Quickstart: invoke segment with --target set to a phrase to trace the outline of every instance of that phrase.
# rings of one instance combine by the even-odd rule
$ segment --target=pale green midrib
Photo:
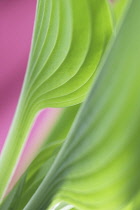
[[[12,177],[17,164],[19,159],[25,143],[25,139],[27,138],[28,134],[29,131],[33,122],[34,116],[35,114],[31,109],[28,114],[28,116],[25,120],[26,111],[28,111],[24,109],[24,105],[23,101],[25,100],[20,100],[20,102],[15,115],[14,119],[7,138],[3,149],[0,158],[0,171],[2,171],[2,173],[0,173],[0,180],[2,180],[0,188],[0,198],[2,199],[5,193],[9,183]]]

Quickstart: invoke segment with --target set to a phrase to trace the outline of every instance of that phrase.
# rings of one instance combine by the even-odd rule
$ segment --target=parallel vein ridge
[[[0,175],[0,180],[4,180],[0,189],[0,197],[3,197],[4,194],[13,174],[21,154],[23,148],[36,115],[42,109],[49,107],[65,107],[80,103],[84,100],[93,80],[95,72],[110,36],[112,29],[112,25],[108,5],[106,1],[92,0],[38,0],[32,45],[27,70],[21,95],[16,114],[14,119],[2,153],[0,159],[0,171],[4,171]]]

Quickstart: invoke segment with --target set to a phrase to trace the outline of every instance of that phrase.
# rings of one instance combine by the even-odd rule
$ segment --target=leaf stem
[[[35,114],[34,110],[30,108],[26,109],[26,98],[23,93],[22,95],[21,93],[21,98],[19,102],[15,116],[13,120],[13,122],[8,135],[3,149],[0,158],[0,202],[2,202],[4,196],[11,180],[15,170],[18,163],[25,144],[34,119]]]

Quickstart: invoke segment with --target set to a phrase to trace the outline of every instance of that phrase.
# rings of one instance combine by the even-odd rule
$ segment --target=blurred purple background
[[[1,149],[7,134],[14,112],[17,102],[25,72],[27,63],[30,45],[34,20],[36,4],[36,0],[1,0],[0,3],[0,131],[0,149]]]

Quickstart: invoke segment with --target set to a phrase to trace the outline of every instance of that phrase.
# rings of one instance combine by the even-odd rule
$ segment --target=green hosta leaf
[[[140,171],[139,169],[140,155],[139,149],[140,145],[140,136],[139,132],[140,118],[140,61],[139,57],[140,53],[140,22],[138,21],[140,17],[140,1],[135,1],[131,0],[130,4],[124,19],[111,45],[110,49],[106,55],[100,67],[100,72],[86,102],[83,106],[71,131],[64,145],[61,149],[51,169],[24,210],[41,209],[46,209],[52,201],[55,195],[55,199],[61,199],[75,206],[81,210],[103,210],[132,209],[140,209],[139,203],[135,200],[140,190]],[[131,204],[136,201],[137,206]]]
[[[100,1],[96,0],[38,0],[36,20],[33,42],[26,76],[16,114],[4,148],[0,158],[0,180],[2,180],[0,188],[0,198],[3,196],[10,181],[13,173],[34,120],[40,110],[46,107],[62,107],[77,104],[83,101],[92,82],[94,74],[110,36],[112,29],[112,27],[108,5],[105,0]]]

